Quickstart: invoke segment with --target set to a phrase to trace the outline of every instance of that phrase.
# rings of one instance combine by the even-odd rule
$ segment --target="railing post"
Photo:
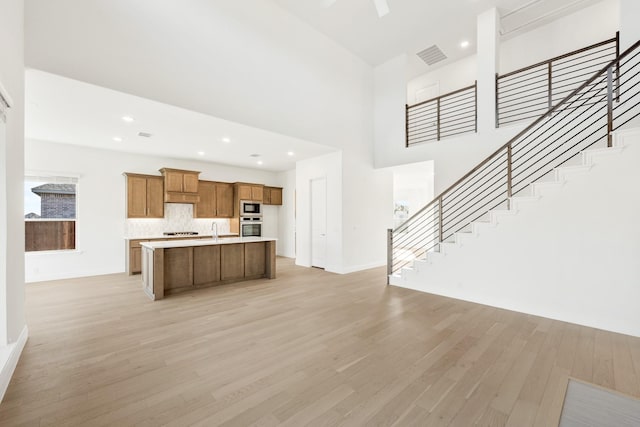
[[[387,285],[389,285],[389,277],[393,272],[393,229],[387,229]]]
[[[495,127],[499,129],[499,76],[497,72],[495,75]],[[476,89],[477,87],[477,80],[476,82]],[[477,108],[476,110],[476,116],[477,114]],[[477,93],[477,88],[476,91]],[[476,102],[477,104],[477,99]]]
[[[620,62],[619,60],[616,64],[616,102],[620,102],[619,97],[620,99]],[[617,32],[616,33],[616,57],[617,59],[620,55],[620,35],[619,31]]]
[[[439,96],[437,99],[437,139],[439,142],[440,138],[441,129],[440,118],[440,102],[441,98]]]
[[[550,60],[548,63],[548,109],[552,109],[552,63]]]
[[[510,143],[507,146],[507,209],[511,209],[512,185],[512,147]]]
[[[438,208],[438,213],[439,217],[438,221],[439,239],[440,244],[443,240],[443,197],[441,196],[439,197]]]
[[[409,108],[408,104],[405,104],[405,145],[407,149],[409,146]]]
[[[478,111],[477,92],[477,79],[474,84],[474,132],[477,133],[477,121]]]
[[[613,77],[612,75],[613,71],[611,66],[607,70],[607,146],[612,148],[613,116]]]

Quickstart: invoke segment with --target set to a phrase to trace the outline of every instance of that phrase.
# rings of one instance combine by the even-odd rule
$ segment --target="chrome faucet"
[[[214,221],[212,224],[211,228],[213,233],[213,237],[217,242],[218,238],[218,227],[216,222]]]

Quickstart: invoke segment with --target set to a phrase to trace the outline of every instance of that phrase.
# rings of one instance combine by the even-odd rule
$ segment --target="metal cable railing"
[[[511,197],[585,150],[598,144],[604,147],[612,147],[612,132],[640,115],[640,40],[621,55],[607,64],[522,131],[438,196],[430,203],[394,230],[388,230],[388,275],[396,274],[404,267],[411,265],[413,260],[424,258],[429,251],[438,251],[440,243],[469,227],[471,223],[487,215],[490,210],[500,207],[509,208]]]
[[[477,131],[477,95],[476,84],[437,97],[411,106],[406,105],[406,146],[432,141],[436,141],[444,138]]]
[[[538,117],[567,96],[588,78],[619,55],[619,33],[614,38],[541,62],[500,76],[496,75],[496,127],[502,126]],[[616,81],[620,70],[615,69]]]

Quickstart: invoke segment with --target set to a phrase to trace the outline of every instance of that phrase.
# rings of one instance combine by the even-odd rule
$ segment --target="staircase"
[[[398,228],[389,232],[389,284],[639,336],[640,332],[640,228],[636,223],[640,216],[640,167],[640,130],[633,128],[640,113],[640,41],[610,63]],[[619,79],[613,76],[619,70]]]

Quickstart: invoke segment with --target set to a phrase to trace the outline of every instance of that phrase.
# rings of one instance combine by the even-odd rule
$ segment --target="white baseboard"
[[[17,341],[0,350],[0,401],[2,401],[16,367],[21,354],[28,339],[28,328],[25,324]]]
[[[343,274],[347,274],[368,269],[375,268],[383,266],[386,266],[387,262],[386,260],[387,259],[379,261],[360,265],[343,267],[342,271],[339,273]],[[386,276],[386,271],[385,274]]]
[[[102,269],[92,269],[90,270],[72,272],[66,272],[42,274],[30,274],[27,270],[26,272],[25,283],[33,283],[46,281],[50,281],[72,279],[86,277],[100,276],[105,275],[126,273],[124,270]]]

